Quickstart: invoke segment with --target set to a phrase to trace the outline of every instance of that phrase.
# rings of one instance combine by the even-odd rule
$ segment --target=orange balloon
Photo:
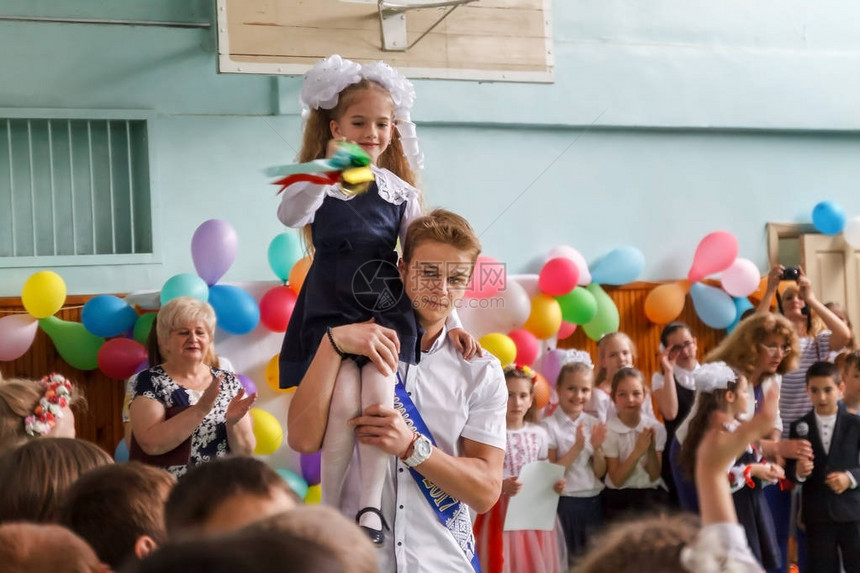
[[[296,388],[280,389],[279,384],[279,354],[275,354],[268,362],[265,371],[265,376],[267,384],[273,391],[280,393],[287,393],[294,392]]]
[[[647,296],[645,301],[644,310],[646,315],[650,321],[656,324],[666,324],[677,319],[683,310],[686,294],[683,288],[677,283],[661,284],[653,289]]]
[[[298,295],[303,285],[312,261],[312,257],[306,256],[297,261],[293,266],[290,271],[288,279],[288,283],[291,289]]]
[[[531,301],[531,312],[523,328],[533,334],[539,339],[546,339],[555,336],[561,326],[562,320],[562,315],[561,308],[558,302],[554,297],[544,294],[537,294]]]
[[[536,381],[534,385],[534,396],[535,408],[540,409],[546,407],[549,403],[551,395],[551,388],[545,377],[539,373],[535,373],[536,377]]]

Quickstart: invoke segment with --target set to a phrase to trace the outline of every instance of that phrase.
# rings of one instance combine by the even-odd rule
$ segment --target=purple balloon
[[[250,378],[243,374],[237,374],[237,378],[238,378],[242,386],[249,395],[257,392],[257,388],[255,383]]]
[[[149,361],[147,360],[142,362],[135,368],[134,374],[140,373],[141,372],[150,368]]]
[[[210,286],[214,285],[226,272],[234,262],[238,251],[238,238],[235,230],[226,220],[212,219],[204,222],[195,230],[192,240],[191,248],[193,262],[198,275]]]
[[[564,354],[564,350],[553,349],[546,352],[540,364],[539,370],[553,388],[556,386],[557,379],[562,367],[561,361]]]
[[[320,463],[321,451],[314,454],[301,454],[300,461],[302,476],[309,485],[315,485],[320,483]]]

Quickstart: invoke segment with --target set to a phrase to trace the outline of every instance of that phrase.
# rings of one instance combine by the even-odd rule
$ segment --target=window
[[[89,264],[109,264],[104,256],[152,254],[153,250],[147,124],[146,119],[79,119],[21,118],[8,116],[0,119],[0,266],[22,266],[31,261],[35,264],[87,264],[80,257],[100,255]]]

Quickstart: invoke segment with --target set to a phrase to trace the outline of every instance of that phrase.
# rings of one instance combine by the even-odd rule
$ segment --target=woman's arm
[[[819,316],[831,332],[830,339],[830,350],[838,350],[844,348],[850,340],[852,335],[851,331],[847,324],[817,299],[814,294],[811,287],[811,282],[808,277],[804,274],[802,269],[800,269],[800,276],[798,280],[798,285],[799,295],[805,302],[811,311],[815,312]],[[818,343],[816,339],[815,344]]]
[[[758,314],[770,312],[771,304],[774,296],[777,292],[784,268],[782,265],[774,265],[770,270],[767,276],[767,285],[766,290],[756,310],[756,314]]]
[[[246,397],[244,389],[240,389],[236,396],[232,399],[227,409],[225,424],[227,432],[228,443],[231,453],[248,456],[253,453],[256,443],[252,422],[249,412],[256,400],[256,392]]]
[[[143,396],[137,396],[130,405],[130,417],[132,432],[141,449],[148,455],[159,455],[173,450],[190,437],[206,416],[214,403],[214,399],[206,395],[212,393],[211,388],[219,389],[220,385],[217,381],[213,381],[201,397],[197,404],[186,409],[170,419],[165,419],[166,411],[162,403]],[[213,394],[217,398],[217,391]]]

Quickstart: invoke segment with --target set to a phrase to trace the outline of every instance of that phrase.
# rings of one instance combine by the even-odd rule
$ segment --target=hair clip
[[[503,369],[505,374],[512,374],[517,377],[527,378],[530,379],[533,384],[537,382],[537,374],[532,368],[527,365],[518,365],[511,363]]]
[[[26,433],[31,436],[46,435],[56,426],[58,420],[63,417],[62,409],[69,405],[71,399],[72,385],[65,377],[57,373],[52,373],[40,379],[39,383],[45,391],[35,408],[34,413],[23,418]]]

